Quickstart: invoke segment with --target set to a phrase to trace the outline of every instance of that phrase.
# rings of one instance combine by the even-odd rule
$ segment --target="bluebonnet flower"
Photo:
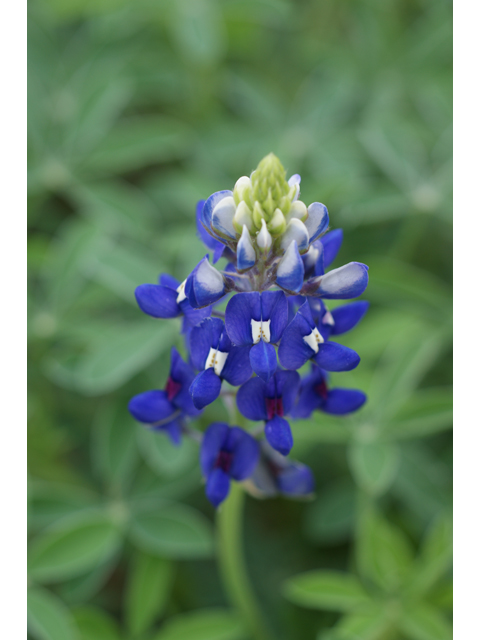
[[[355,261],[326,272],[340,250],[344,233],[339,229],[328,232],[329,214],[324,204],[315,202],[307,206],[300,198],[300,177],[297,173],[288,179],[279,159],[269,153],[250,176],[239,177],[232,190],[219,191],[198,202],[196,210],[197,234],[212,256],[212,265],[207,253],[182,284],[164,273],[157,284],[139,285],[135,293],[140,309],[157,318],[182,317],[188,353],[188,365],[173,348],[170,377],[164,390],[152,390],[136,396],[130,401],[129,408],[134,417],[154,429],[166,431],[176,443],[182,432],[201,442],[201,463],[209,499],[216,507],[227,497],[231,479],[244,482],[248,477],[251,490],[266,495],[308,496],[313,492],[314,480],[310,469],[301,463],[286,459],[293,445],[292,429],[287,417],[307,417],[314,410],[340,414],[356,410],[366,401],[362,391],[328,387],[326,371],[347,371],[356,367],[360,359],[356,352],[332,341],[333,337],[351,330],[362,318],[368,307],[368,302],[357,301],[329,310],[325,302],[330,299],[345,300],[358,297],[368,284],[368,267]],[[265,423],[251,434],[223,423],[214,423],[202,434],[186,424],[220,396],[231,409],[235,393],[239,410],[248,419]],[[313,371],[302,379],[297,371],[311,359]],[[226,302],[225,319],[220,311],[212,311],[221,301]],[[222,270],[214,266],[221,259],[228,261]],[[222,391],[223,379],[231,386]]]
[[[298,310],[293,320],[285,330],[279,348],[279,358],[281,365],[287,369],[296,370],[302,367],[309,359],[313,359],[320,367],[329,371],[348,371],[353,369],[360,363],[360,358],[354,350],[339,344],[325,340],[315,323],[308,302],[304,302]]]
[[[225,322],[228,335],[235,346],[250,347],[249,351],[250,361],[253,371],[264,380],[268,381],[277,368],[277,357],[274,344],[278,343],[288,322],[288,304],[284,293],[280,291],[240,293],[232,297],[227,305],[225,315]]]
[[[293,439],[290,426],[285,417],[293,407],[300,383],[300,377],[297,372],[278,370],[267,383],[259,377],[252,378],[241,386],[237,394],[237,405],[241,413],[250,420],[257,421],[261,420],[265,421],[265,436],[271,447],[284,455],[288,455],[293,445]]]
[[[228,496],[230,485],[230,480],[243,481],[251,475],[257,464],[259,457],[259,445],[253,437],[239,427],[230,427],[224,423],[213,423],[206,431],[203,438],[200,454],[200,463],[203,475],[206,479],[206,494],[211,503],[216,507]]]
[[[314,410],[320,410],[326,413],[337,415],[344,415],[355,411],[362,407],[366,400],[366,396],[362,391],[354,389],[336,388],[330,389],[327,384],[328,379],[326,372],[316,366],[312,366],[312,373],[302,379],[301,386],[297,401],[295,406],[292,410],[292,416],[296,418],[308,418]]]
[[[260,498],[273,497],[279,494],[288,497],[298,499],[307,499],[312,497],[315,487],[315,480],[311,469],[306,465],[294,460],[290,460],[277,452],[264,440],[260,445],[260,459],[253,472],[245,484],[245,488],[254,496]]]
[[[224,379],[233,386],[238,386],[250,378],[252,374],[248,348],[233,346],[225,330],[224,322],[218,318],[206,318],[197,327],[193,328],[190,334],[190,349],[192,365],[200,372],[193,381],[190,387],[190,392],[195,406],[200,409],[211,403],[219,396],[222,382]]]
[[[155,390],[147,391],[133,397],[129,403],[129,410],[133,417],[140,422],[147,424],[152,430],[166,431],[175,444],[180,444],[183,420],[185,416],[196,417],[201,413],[194,405],[189,390],[192,381],[196,374],[189,365],[184,362],[177,350],[173,347],[171,351],[171,364],[169,377],[164,390]]]
[[[170,275],[166,274],[162,274],[159,278],[159,284],[143,284],[138,286],[135,291],[135,297],[140,308],[144,313],[157,318],[172,318],[184,316],[183,328],[183,332],[194,326],[204,318],[211,316],[211,307],[207,307],[202,309],[194,309],[187,298],[185,292],[185,281],[181,283]]]

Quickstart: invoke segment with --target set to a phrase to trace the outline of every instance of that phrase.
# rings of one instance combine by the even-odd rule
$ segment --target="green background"
[[[181,346],[178,321],[157,321],[140,313],[134,301],[134,288],[166,271],[183,280],[205,252],[195,235],[195,202],[247,175],[269,151],[277,153],[289,174],[302,174],[302,200],[326,203],[332,228],[343,227],[346,239],[334,267],[355,260],[370,265],[369,312],[359,327],[341,339],[363,357],[357,370],[332,376],[334,383],[366,390],[370,401],[355,416],[340,419],[321,414],[295,424],[293,457],[312,466],[318,487],[313,502],[245,499],[242,528],[246,570],[271,637],[286,640],[448,640],[451,636],[451,111],[451,6],[440,0],[223,0],[36,0],[29,10],[29,527],[29,634],[37,640],[247,640],[261,637],[222,574],[231,549],[219,557],[216,517],[203,492],[195,443],[185,442],[180,450],[135,424],[125,408],[131,395],[165,385],[171,344]],[[206,411],[198,426],[226,416],[216,404]]]

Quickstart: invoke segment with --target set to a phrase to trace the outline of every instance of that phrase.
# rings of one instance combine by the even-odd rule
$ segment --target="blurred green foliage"
[[[132,394],[164,385],[170,345],[180,346],[177,321],[158,322],[139,313],[132,293],[137,284],[154,281],[163,270],[183,279],[205,252],[195,235],[195,202],[250,172],[267,152],[276,152],[290,173],[301,173],[304,201],[322,200],[329,208],[332,228],[344,227],[346,239],[337,264],[358,260],[370,265],[370,284],[364,297],[373,303],[364,323],[342,341],[363,356],[357,371],[332,376],[334,382],[367,390],[370,402],[356,415],[342,419],[320,414],[294,425],[295,457],[312,466],[317,480],[317,499],[306,505],[285,500],[247,501],[245,520],[246,567],[274,637],[286,640],[441,640],[450,638],[451,362],[451,6],[442,0],[135,0],[31,0],[29,15],[29,464],[30,478],[29,634],[35,640],[248,640],[244,622],[228,601],[215,563],[214,515],[203,494],[195,444],[187,441],[180,450],[134,424],[125,407]],[[225,416],[213,406],[202,424]]]

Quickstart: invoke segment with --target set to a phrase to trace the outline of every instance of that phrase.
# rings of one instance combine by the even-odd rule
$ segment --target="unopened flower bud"
[[[238,179],[236,183],[233,191],[233,195],[235,202],[238,205],[244,199],[245,193],[251,189],[251,182],[250,178],[246,176],[242,176],[242,177]]]
[[[237,233],[241,234],[245,225],[250,232],[254,227],[253,220],[253,216],[252,212],[248,206],[245,201],[242,200],[237,206],[235,214],[233,218],[233,225]]]
[[[262,221],[264,221],[266,217],[265,213],[260,204],[257,200],[254,205],[253,212],[253,220],[254,224],[257,229],[260,229],[262,225]]]
[[[285,232],[286,228],[286,222],[285,217],[280,209],[277,208],[275,211],[273,216],[270,221],[267,225],[268,230],[270,231],[273,236],[277,236]]]
[[[289,215],[288,217],[289,219],[293,218],[297,218],[304,222],[308,215],[308,211],[306,205],[302,201],[298,200],[292,203],[290,209]]]
[[[299,252],[304,253],[308,250],[309,242],[309,233],[304,223],[297,218],[292,218],[287,225],[286,231],[281,238],[280,246],[285,251],[293,240],[295,240],[297,244]]]
[[[261,224],[261,228],[256,238],[258,247],[264,252],[268,252],[272,244],[272,237],[267,228],[266,223],[264,219],[262,219]]]

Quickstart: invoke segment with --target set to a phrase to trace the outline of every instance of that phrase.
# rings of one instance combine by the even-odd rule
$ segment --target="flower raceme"
[[[361,391],[329,387],[327,373],[353,370],[361,360],[355,351],[335,342],[333,338],[354,328],[367,311],[368,303],[360,300],[328,310],[326,300],[348,300],[362,295],[368,283],[368,266],[355,261],[328,271],[340,251],[343,235],[341,228],[327,232],[330,217],[324,204],[315,202],[307,206],[300,198],[300,177],[297,173],[288,179],[278,157],[269,153],[249,176],[240,177],[231,190],[218,191],[196,205],[197,235],[209,252],[182,282],[162,273],[157,284],[141,284],[134,293],[141,311],[153,317],[165,319],[181,317],[186,360],[172,347],[170,374],[163,390],[150,390],[133,397],[128,406],[133,417],[150,429],[166,432],[176,445],[184,434],[200,442],[200,464],[206,483],[206,496],[216,508],[228,495],[231,479],[242,483],[254,495],[282,495],[298,498],[313,494],[314,478],[307,465],[287,459],[294,442],[289,418],[307,418],[316,410],[340,415],[359,409],[367,399]],[[242,417],[262,424],[252,428],[213,423],[203,433],[190,424],[217,398],[221,398],[230,412],[234,409],[233,398]],[[298,371],[310,360],[312,373],[301,377]],[[220,271],[215,265],[221,260],[227,261]]]

